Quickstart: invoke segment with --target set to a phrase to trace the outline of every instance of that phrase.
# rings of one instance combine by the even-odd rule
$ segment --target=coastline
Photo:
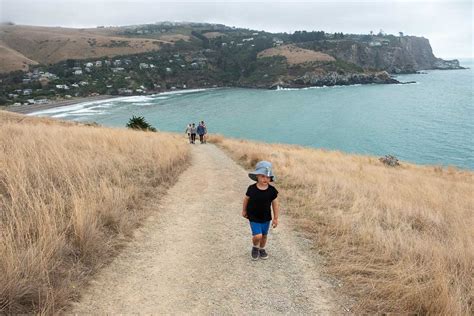
[[[54,108],[74,105],[80,103],[94,101],[109,99],[116,98],[122,96],[106,95],[99,95],[97,96],[84,97],[78,98],[74,98],[66,100],[62,100],[46,104],[39,104],[15,106],[6,106],[3,110],[16,113],[23,114],[29,114],[31,113]]]

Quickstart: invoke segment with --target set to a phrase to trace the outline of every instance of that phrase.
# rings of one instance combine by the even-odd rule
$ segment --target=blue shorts
[[[270,225],[270,221],[262,223],[255,222],[249,221],[252,232],[253,237],[254,236],[259,234],[266,235],[268,234],[268,232]]]

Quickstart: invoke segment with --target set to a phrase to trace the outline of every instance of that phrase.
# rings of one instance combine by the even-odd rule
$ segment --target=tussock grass
[[[425,167],[401,162],[403,166],[395,168],[386,167],[374,157],[350,155],[337,152],[312,149],[295,146],[266,144],[228,139],[218,136],[214,141],[248,169],[253,168],[256,162],[262,159],[269,160],[274,164],[277,177],[277,183],[283,198],[282,211],[290,213],[295,221],[313,237],[316,247],[325,257],[327,271],[337,277],[342,284],[341,290],[353,297],[352,313],[403,313],[454,315],[473,315],[474,235],[474,173],[453,168]]]
[[[56,313],[61,311],[71,299],[77,297],[79,289],[93,272],[112,258],[152,208],[149,206],[150,200],[161,196],[166,188],[187,165],[189,156],[188,145],[181,139],[171,134],[142,132],[81,126],[73,124],[55,125],[49,120],[44,124],[41,119],[35,124],[28,123],[32,118],[16,123],[6,119],[19,116],[0,113],[4,116],[0,124],[0,313]]]

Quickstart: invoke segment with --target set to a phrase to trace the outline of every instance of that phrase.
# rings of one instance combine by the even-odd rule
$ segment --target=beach
[[[27,114],[40,111],[59,107],[68,106],[80,103],[94,101],[109,99],[118,97],[120,96],[104,95],[95,96],[76,98],[70,98],[72,99],[54,101],[50,103],[46,104],[32,104],[16,106],[8,106],[2,109],[4,110],[17,113],[23,114]]]

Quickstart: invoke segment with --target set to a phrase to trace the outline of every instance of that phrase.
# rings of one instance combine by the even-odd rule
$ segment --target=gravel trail
[[[98,273],[84,293],[80,302],[74,303],[71,313],[116,314],[266,314],[339,314],[341,309],[335,301],[331,284],[321,279],[318,264],[318,259],[310,249],[310,242],[291,229],[284,214],[285,208],[281,205],[280,227],[271,229],[267,246],[268,260],[250,261],[251,237],[248,221],[240,216],[243,196],[248,185],[252,183],[245,170],[212,144],[195,144],[192,149],[192,164],[177,180],[175,184],[157,206],[158,210],[136,231],[134,239],[111,264]]]

